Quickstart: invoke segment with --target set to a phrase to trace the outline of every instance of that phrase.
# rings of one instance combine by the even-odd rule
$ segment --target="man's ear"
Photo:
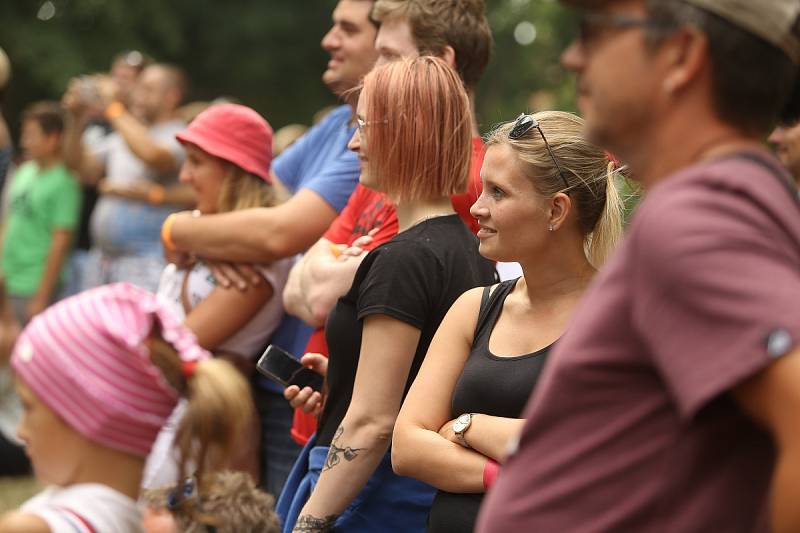
[[[665,46],[668,72],[663,81],[663,91],[672,94],[681,93],[685,87],[695,81],[707,65],[708,57],[708,38],[701,32],[693,28],[686,28],[671,36]]]
[[[446,45],[438,56],[442,59],[447,63],[455,70],[457,70],[456,61],[456,56],[455,51],[450,45]]]

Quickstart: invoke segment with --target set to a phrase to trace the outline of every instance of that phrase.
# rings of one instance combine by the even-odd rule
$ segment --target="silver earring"
[[[554,226],[551,224],[549,224],[548,229],[551,232],[555,231],[554,230]]]

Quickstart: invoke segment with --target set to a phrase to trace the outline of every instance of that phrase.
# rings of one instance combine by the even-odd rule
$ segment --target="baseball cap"
[[[712,13],[734,25],[758,37],[784,51],[795,64],[800,63],[800,1],[796,0],[683,0],[682,1]],[[561,0],[564,4],[587,9],[596,9],[609,3],[609,0]]]
[[[207,153],[227,161],[271,183],[270,168],[272,157],[272,129],[268,122],[256,111],[246,106],[229,103],[214,104],[198,115],[186,129],[176,134],[177,141],[192,143]]]

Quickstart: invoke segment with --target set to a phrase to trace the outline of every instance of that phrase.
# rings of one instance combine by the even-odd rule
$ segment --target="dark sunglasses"
[[[557,159],[538,122],[533,115],[522,113],[517,118],[509,134],[509,138],[513,140],[517,140],[521,138],[532,129],[536,128],[545,144],[546,148],[564,183],[566,192],[570,187],[568,181],[559,164]]]
[[[595,43],[605,30],[611,28],[621,29],[638,28],[647,28],[652,30],[665,29],[662,25],[648,18],[629,15],[607,13],[596,11],[578,11],[578,41],[584,46]]]

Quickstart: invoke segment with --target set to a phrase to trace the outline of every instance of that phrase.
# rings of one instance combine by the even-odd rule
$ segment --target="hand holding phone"
[[[321,391],[324,383],[324,376],[304,366],[294,357],[284,350],[271,344],[259,359],[256,367],[260,373],[286,387],[296,385],[301,390],[308,387],[316,391]]]

